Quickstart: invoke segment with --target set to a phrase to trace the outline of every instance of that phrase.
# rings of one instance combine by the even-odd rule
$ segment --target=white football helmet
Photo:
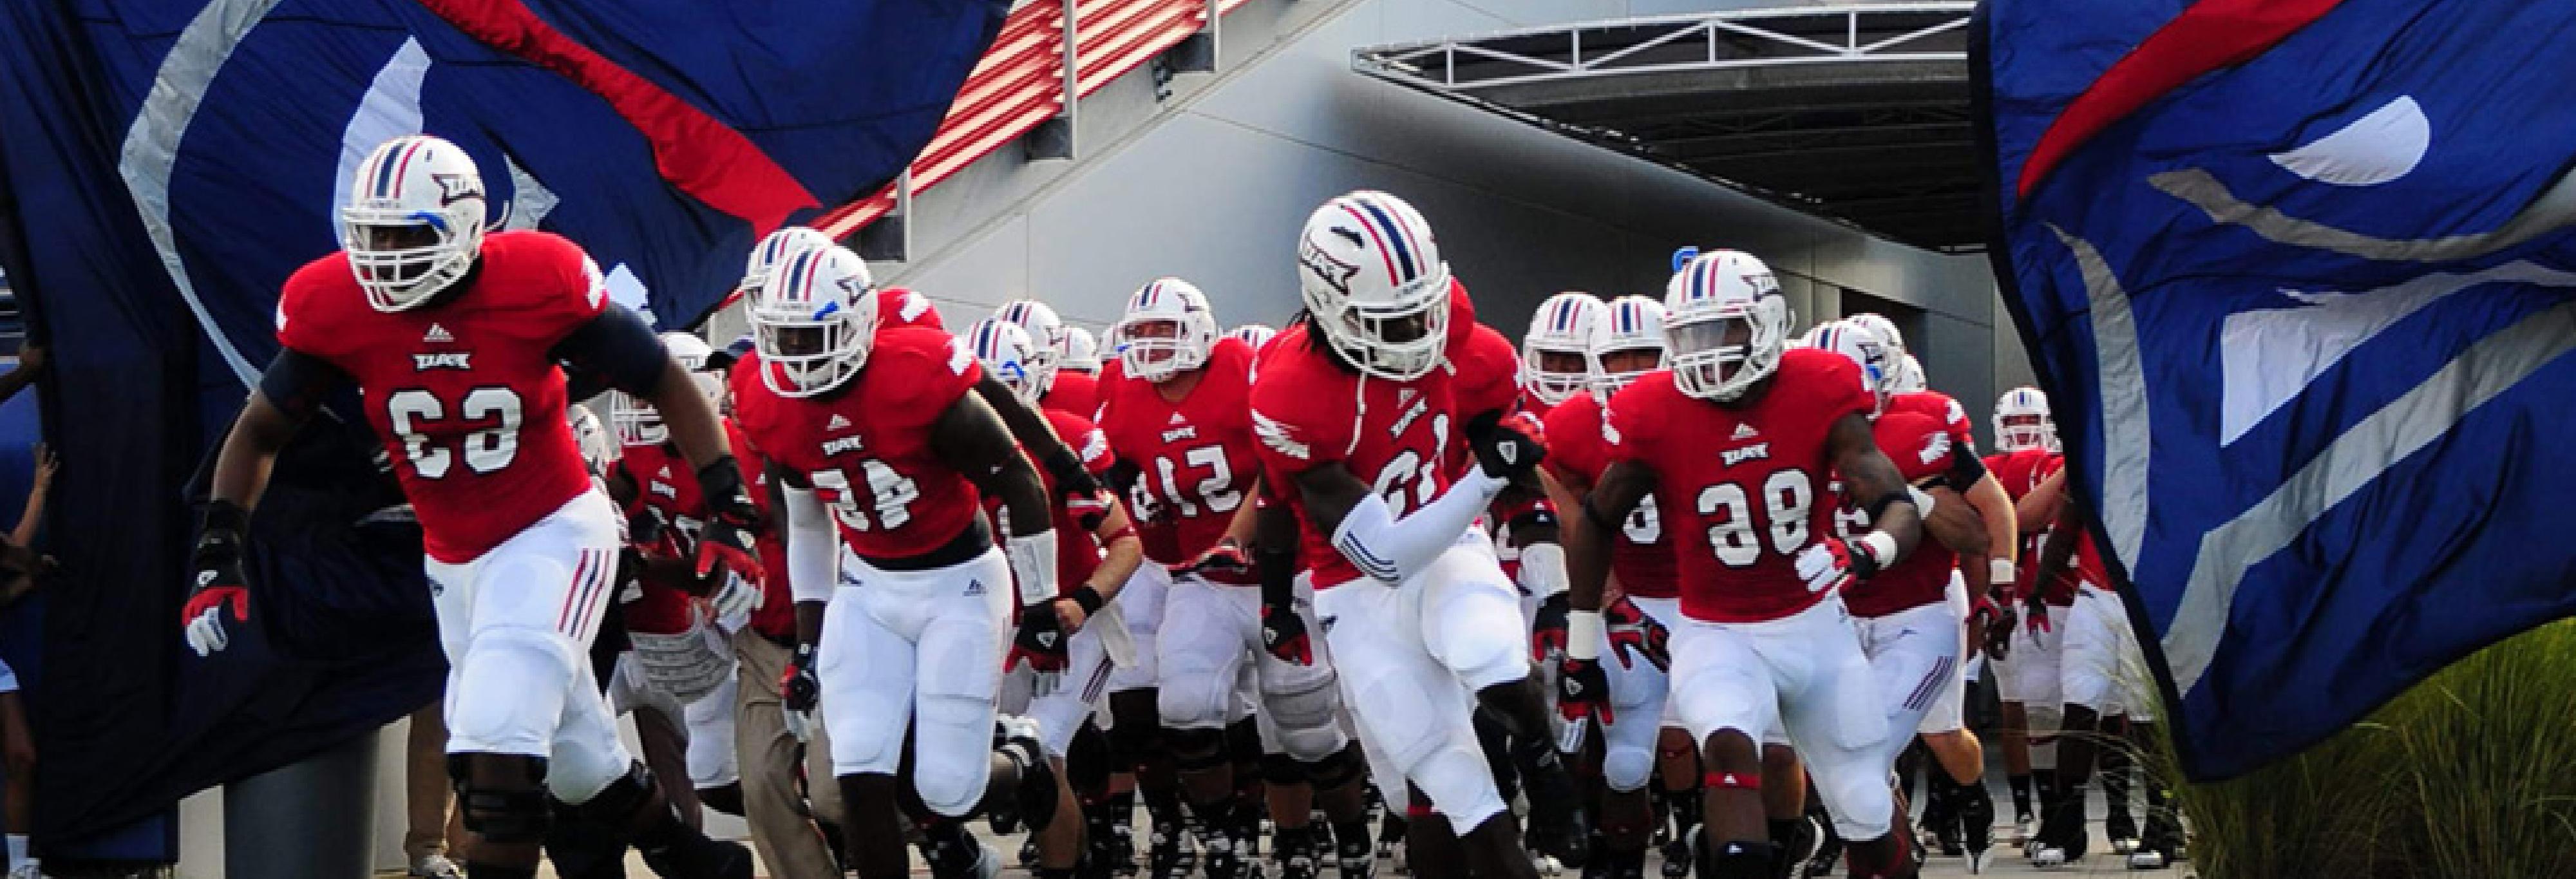
[[[1050,305],[1031,299],[1021,299],[1003,303],[995,315],[1019,326],[1037,348],[1029,367],[1041,397],[1052,385],[1052,381],[1061,364],[1059,353],[1062,349],[1065,324]]]
[[[866,362],[879,322],[879,299],[864,261],[848,249],[835,245],[797,253],[781,263],[751,298],[747,312],[753,330],[763,382],[773,391],[785,397],[810,397],[830,391],[857,375]]]
[[[1302,299],[1316,329],[1338,354],[1365,375],[1408,382],[1426,374],[1441,363],[1446,340],[1451,276],[1426,221],[1407,202],[1382,192],[1361,190],[1332,199],[1311,213],[1301,232],[1298,257]]]
[[[1572,291],[1553,294],[1541,303],[1531,320],[1521,350],[1521,386],[1532,396],[1553,407],[1590,385],[1599,368],[1592,355],[1591,342],[1596,326],[1603,321],[1608,305],[1591,293]]]
[[[1671,277],[1667,287],[1665,325],[1668,359],[1677,387],[1690,397],[1721,402],[1733,401],[1774,372],[1790,338],[1791,310],[1772,272],[1757,258],[1739,251],[1717,250],[1696,255]]]
[[[1600,320],[1595,324],[1590,343],[1591,358],[1596,369],[1594,380],[1595,393],[1606,399],[1647,373],[1665,366],[1664,306],[1652,298],[1640,295],[1628,295],[1611,300]],[[1609,360],[1615,353],[1650,349],[1656,355],[1653,365],[1640,369],[1612,371]]]
[[[2059,446],[2046,394],[2035,387],[2023,386],[2007,391],[1997,402],[1994,418],[1994,430],[1998,449],[2008,453],[2034,448],[2053,451]]]
[[[404,135],[381,143],[356,169],[347,203],[339,211],[346,256],[372,307],[387,313],[417,307],[466,275],[477,260],[487,218],[486,193],[473,160],[463,150],[442,139],[426,135]]]
[[[1079,326],[1065,326],[1058,353],[1060,369],[1095,376],[1100,372],[1101,365],[1096,338],[1090,330]]]
[[[607,430],[593,411],[587,406],[576,404],[568,407],[567,414],[578,449],[590,474],[595,477],[604,476],[610,464],[619,457],[619,445],[612,441]]]
[[[746,295],[761,288],[777,265],[792,256],[806,250],[832,246],[832,240],[818,230],[802,226],[784,226],[764,237],[751,252],[742,278],[738,286]]]
[[[1223,336],[1241,341],[1256,352],[1268,344],[1278,334],[1276,328],[1264,324],[1248,323],[1228,330]]]
[[[969,328],[965,336],[973,353],[984,369],[1034,408],[1042,394],[1033,380],[1033,362],[1040,352],[1027,334],[1016,324],[998,317],[988,317],[977,322]]]
[[[1911,353],[1905,353],[1899,348],[1895,371],[1892,379],[1891,396],[1896,395],[1922,392],[1927,389],[1928,385],[1919,361]]]
[[[1889,346],[1867,324],[1850,320],[1825,322],[1812,328],[1805,340],[1805,347],[1836,353],[1852,360],[1859,369],[1862,387],[1871,393],[1874,403],[1872,418],[1884,411],[1888,396],[1889,378],[1894,368]]]
[[[1845,320],[1861,325],[1872,331],[1893,354],[1900,355],[1906,352],[1904,340],[1900,331],[1892,320],[1880,314],[1868,312],[1846,316]]]
[[[1168,277],[1152,281],[1131,295],[1121,320],[1110,331],[1113,349],[1121,360],[1125,375],[1156,383],[1204,365],[1219,335],[1212,309],[1203,293],[1187,281]]]
[[[653,404],[622,391],[611,391],[611,417],[621,446],[644,446],[659,445],[669,439],[668,430],[661,413]],[[659,337],[666,351],[686,371],[711,403],[719,399],[723,389],[722,379],[706,367],[714,349],[693,333],[663,332]]]

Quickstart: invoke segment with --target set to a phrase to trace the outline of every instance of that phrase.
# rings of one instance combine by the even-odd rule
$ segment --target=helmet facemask
[[[1775,371],[1786,344],[1787,304],[1777,295],[1768,293],[1749,302],[1734,301],[1672,314],[1666,321],[1666,348],[1677,387],[1689,397],[1731,403]]]
[[[1335,351],[1363,374],[1388,380],[1409,381],[1423,377],[1439,364],[1446,348],[1449,278],[1445,268],[1399,290],[1396,303],[1368,304],[1345,300],[1338,309],[1320,308],[1310,301],[1317,325]]]

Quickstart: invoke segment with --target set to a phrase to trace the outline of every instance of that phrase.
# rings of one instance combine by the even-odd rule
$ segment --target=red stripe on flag
[[[2017,196],[2026,198],[2041,180],[2076,149],[2107,128],[2169,92],[2202,75],[2252,59],[2338,6],[2342,0],[2200,0],[2157,30],[2107,70],[2061,112],[2037,142],[2016,183]]]
[[[670,183],[714,209],[751,223],[753,236],[764,236],[781,225],[792,211],[820,206],[819,200],[744,135],[641,76],[622,67],[546,23],[520,0],[420,0],[422,5],[479,42],[550,71],[601,97],[650,142],[659,174]]]

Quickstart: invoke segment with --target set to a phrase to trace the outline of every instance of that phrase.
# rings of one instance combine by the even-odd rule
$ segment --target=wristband
[[[1566,651],[1569,657],[1577,660],[1592,661],[1599,659],[1600,645],[1606,641],[1605,623],[1600,610],[1572,610],[1568,615]]]
[[[1051,600],[1057,596],[1055,580],[1058,536],[1052,528],[1032,534],[1009,537],[1005,544],[1005,552],[1022,606],[1032,606]]]
[[[1872,557],[1879,569],[1883,570],[1894,562],[1898,549],[1896,540],[1884,530],[1873,530],[1859,538],[1858,542],[1869,549]]]
[[[1992,558],[1990,562],[1990,585],[2008,585],[2014,583],[2017,572],[2016,566],[2012,560],[2004,558]]]
[[[696,475],[702,494],[711,507],[719,505],[730,505],[742,496],[742,479],[736,459],[729,454],[719,456],[696,470]]]
[[[1095,588],[1087,584],[1073,591],[1069,598],[1081,608],[1086,616],[1096,614],[1105,603],[1105,600]]]
[[[201,535],[212,535],[219,532],[236,539],[246,530],[247,512],[241,505],[228,499],[214,498],[209,501],[204,511],[200,531]]]

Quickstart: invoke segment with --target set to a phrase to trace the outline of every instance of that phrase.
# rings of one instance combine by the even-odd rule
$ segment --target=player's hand
[[[630,545],[641,547],[652,547],[660,545],[663,533],[663,524],[658,512],[649,507],[641,507],[628,515],[626,524],[628,541]]]
[[[728,575],[724,581],[709,597],[709,607],[717,619],[733,618],[751,613],[761,607],[764,602],[763,592],[754,581],[743,577]]]
[[[1068,666],[1067,635],[1056,610],[1057,602],[1049,602],[1024,608],[1005,665],[1005,671],[1015,669],[1025,662],[1036,674],[1033,695],[1044,696],[1054,692],[1062,673]]]
[[[782,708],[786,712],[788,725],[800,742],[809,740],[813,714],[819,705],[820,685],[815,671],[817,650],[813,644],[801,644],[796,648],[783,672],[779,685]]]
[[[1261,615],[1262,639],[1265,650],[1277,658],[1300,665],[1311,665],[1313,660],[1311,640],[1303,618],[1289,605],[1264,604]]]
[[[743,488],[739,468],[732,456],[726,455],[700,468],[697,475],[710,517],[697,544],[695,572],[702,584],[702,591],[711,591],[722,585],[721,576],[726,572],[743,579],[756,581],[761,574],[755,543],[757,530],[760,526],[758,511]]]
[[[2040,592],[2036,590],[2024,599],[2024,623],[2029,634],[2035,637],[2044,633],[2053,632],[2054,626],[2049,613],[2049,606]]]
[[[1536,612],[1531,634],[1531,656],[1533,662],[1545,662],[1551,657],[1564,655],[1567,651],[1570,604],[1567,593],[1559,592],[1543,600]]]
[[[235,622],[247,621],[249,600],[248,581],[242,567],[243,532],[248,513],[229,501],[213,500],[191,556],[191,594],[182,612],[184,636],[188,645],[200,658],[225,649],[230,641],[221,617],[228,606]]]
[[[1819,593],[1839,585],[1849,578],[1847,545],[1839,538],[1829,537],[1802,550],[1794,560],[1794,569],[1810,593]]]
[[[1597,718],[1605,726],[1615,722],[1606,673],[1597,659],[1581,659],[1567,656],[1559,661],[1557,684],[1558,708],[1563,718],[1570,723],[1579,724],[1587,718]]]
[[[1212,572],[1235,574],[1246,573],[1252,571],[1252,561],[1243,547],[1231,537],[1220,539],[1217,543],[1182,567],[1180,573],[1201,574]]]
[[[2010,648],[2010,636],[2017,622],[2012,606],[2007,603],[1989,604],[1989,615],[1983,630],[1983,642],[1980,648],[1988,658],[1999,661],[2007,659]]]
[[[1490,477],[1507,482],[1516,482],[1529,478],[1545,455],[1542,436],[1534,422],[1525,416],[1517,415],[1509,419],[1501,418],[1498,412],[1489,411],[1470,419],[1463,429],[1463,436],[1468,440],[1482,470]]]
[[[1641,656],[1658,670],[1669,670],[1670,662],[1669,642],[1670,634],[1666,626],[1647,615],[1631,601],[1624,596],[1602,608],[1608,639],[1624,668],[1634,668],[1634,659]]]

